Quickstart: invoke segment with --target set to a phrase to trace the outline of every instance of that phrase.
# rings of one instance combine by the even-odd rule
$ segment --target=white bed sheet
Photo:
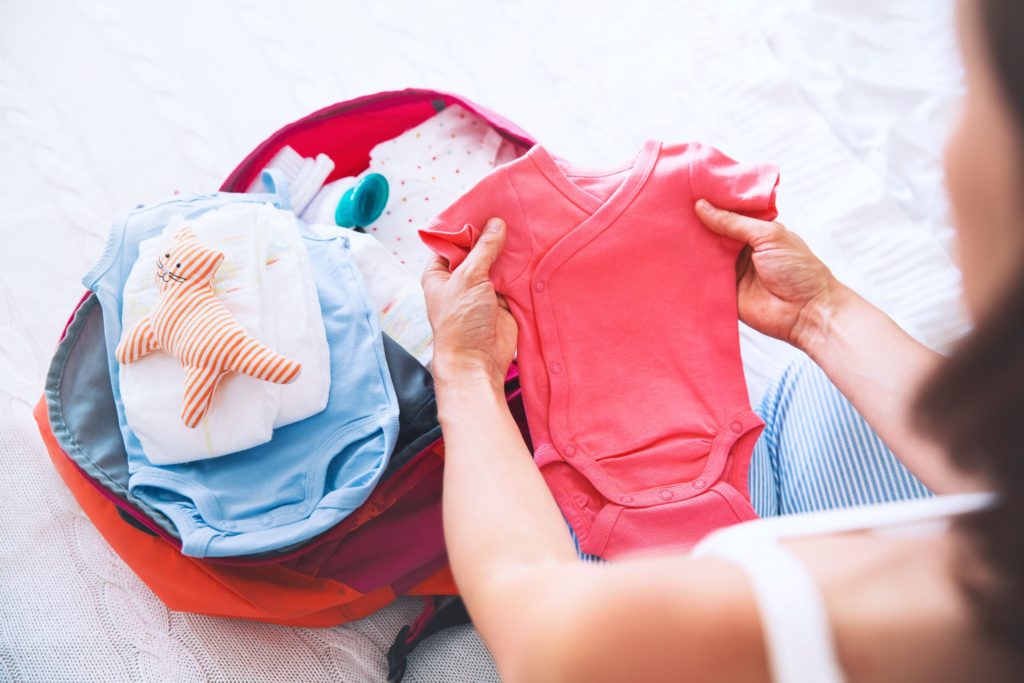
[[[99,255],[112,213],[179,189],[213,189],[252,147],[282,124],[332,102],[380,90],[416,86],[459,92],[509,116],[561,155],[581,164],[612,164],[629,157],[644,138],[708,140],[740,158],[778,162],[784,172],[779,201],[784,221],[808,240],[833,269],[928,344],[944,349],[966,330],[938,166],[943,132],[960,91],[960,73],[949,23],[950,0],[719,0],[639,3],[513,1],[488,3],[348,2],[224,2],[132,3],[127,0],[8,2],[0,2],[0,227],[4,242],[0,284],[0,461],[6,474],[0,483],[0,681],[189,681],[382,680],[385,647],[417,611],[418,601],[406,599],[364,621],[332,629],[295,629],[169,612],[108,548],[52,470],[30,415],[56,338],[81,290],[79,279]],[[410,663],[409,681],[496,681],[492,664],[471,627],[464,627],[427,642]],[[793,352],[745,329],[742,347],[754,400]]]

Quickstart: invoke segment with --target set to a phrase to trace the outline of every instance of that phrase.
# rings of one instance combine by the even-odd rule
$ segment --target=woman
[[[1016,35],[1024,26],[1024,8],[1014,0],[960,0],[957,19],[968,83],[964,110],[947,148],[945,161],[967,304],[977,328],[950,359],[943,359],[913,340],[881,312],[838,282],[801,240],[782,226],[724,212],[700,200],[694,209],[708,228],[748,244],[738,266],[739,315],[747,325],[803,349],[917,479],[938,495],[934,499],[744,523],[713,535],[690,556],[641,558],[607,564],[580,562],[564,522],[503,401],[503,379],[516,347],[516,324],[487,277],[504,240],[504,223],[494,218],[468,258],[452,274],[441,257],[431,263],[423,277],[436,344],[434,367],[440,418],[446,440],[444,518],[451,565],[464,600],[505,681],[874,681],[1013,680],[1024,672],[1018,652],[1024,644],[1024,557],[1017,529],[1023,519],[1024,467],[1013,430],[1024,393],[1024,229],[1019,225],[1024,181],[1024,58]],[[957,493],[992,489],[999,494]]]

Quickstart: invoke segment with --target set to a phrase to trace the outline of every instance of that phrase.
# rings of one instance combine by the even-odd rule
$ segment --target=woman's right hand
[[[767,222],[720,209],[702,199],[696,202],[696,214],[707,228],[717,233],[745,243],[737,261],[738,312],[741,320],[755,330],[790,343],[805,350],[815,330],[838,302],[843,288],[830,271],[811,251],[805,242],[778,222]]]

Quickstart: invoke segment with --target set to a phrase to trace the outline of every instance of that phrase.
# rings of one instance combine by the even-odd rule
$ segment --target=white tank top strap
[[[951,517],[985,508],[996,501],[992,493],[970,493],[756,520],[720,530],[708,536],[693,549],[693,557],[714,556],[734,562],[747,575],[758,604],[774,683],[842,683],[844,676],[837,656],[828,614],[816,580],[799,558],[777,541],[783,538],[821,535],[868,529],[884,533],[940,534],[947,526]]]
[[[714,555],[733,562],[746,572],[758,604],[773,680],[777,683],[841,683],[844,679],[837,659],[827,612],[812,575],[800,560],[772,538],[751,536],[745,544],[722,543],[707,547],[706,552],[694,554]]]

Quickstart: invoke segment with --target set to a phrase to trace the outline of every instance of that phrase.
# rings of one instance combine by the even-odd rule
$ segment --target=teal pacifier
[[[343,194],[335,210],[335,224],[341,227],[360,227],[367,226],[379,217],[383,211],[389,196],[389,184],[385,177],[378,173],[370,173],[364,177],[355,185]]]

